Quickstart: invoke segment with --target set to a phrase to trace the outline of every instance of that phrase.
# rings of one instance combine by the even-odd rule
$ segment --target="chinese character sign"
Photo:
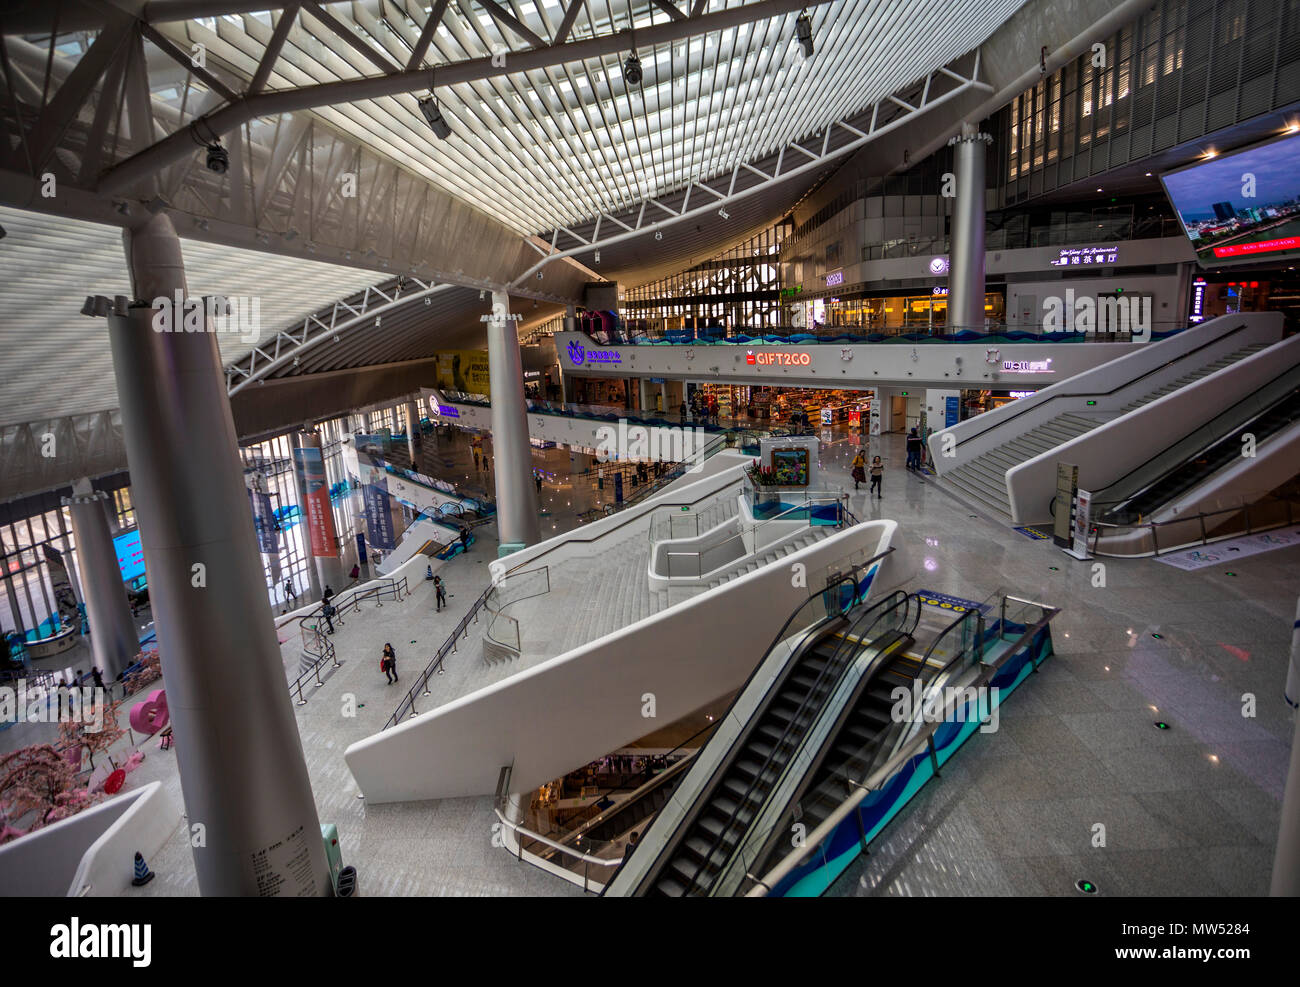
[[[320,448],[312,447],[294,448],[294,460],[305,496],[305,507],[313,557],[335,558],[335,533],[322,452]]]

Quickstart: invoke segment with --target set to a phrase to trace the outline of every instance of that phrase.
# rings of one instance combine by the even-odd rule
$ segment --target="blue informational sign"
[[[957,424],[959,420],[959,397],[955,396],[949,396],[945,398],[945,427],[950,427]]]
[[[392,550],[395,546],[394,535],[389,501],[391,496],[387,491],[387,480],[377,476],[374,481],[365,487],[365,513],[370,542],[373,547],[382,550]]]
[[[249,493],[260,552],[270,554],[278,553],[278,532],[273,509],[268,494],[257,492],[250,488]]]
[[[130,583],[145,574],[142,548],[138,529],[116,536],[113,540],[119,566],[124,582]]]
[[[614,477],[615,502],[621,504],[624,498],[623,487],[623,476],[621,472],[617,472]]]
[[[359,531],[356,535],[358,554],[358,560],[360,565],[366,565],[368,560],[365,534]]]

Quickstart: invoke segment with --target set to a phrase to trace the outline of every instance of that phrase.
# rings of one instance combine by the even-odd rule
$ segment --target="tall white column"
[[[510,318],[508,292],[493,291],[493,313],[487,324],[493,449],[499,553],[505,555],[537,542],[540,537],[537,497],[531,474],[531,458],[521,356],[514,321]]]
[[[123,316],[109,316],[109,331],[134,503],[142,541],[189,831],[204,838],[192,849],[200,893],[209,896],[329,896],[332,891],[317,815],[265,585],[217,340],[212,332],[155,332],[153,301],[173,300],[187,289],[180,242],[167,214],[156,214],[123,235],[137,303]]]
[[[74,495],[61,501],[70,511],[83,599],[85,603],[95,664],[110,680],[129,666],[140,649],[138,634],[113,543],[106,506],[109,494],[92,490],[88,479],[74,485]]]
[[[985,184],[987,147],[992,141],[991,136],[977,131],[971,124],[963,123],[961,134],[952,138],[948,144],[954,147],[956,190],[951,228],[948,312],[949,330],[954,331],[965,329],[982,330],[984,326],[985,266]]]
[[[406,401],[405,410],[407,426],[408,451],[414,468],[418,470],[419,466],[418,454],[421,443],[421,428],[420,413],[415,401]]]

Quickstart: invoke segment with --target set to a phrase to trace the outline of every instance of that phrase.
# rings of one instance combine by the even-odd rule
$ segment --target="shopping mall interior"
[[[0,338],[6,362],[0,392],[0,896],[36,898],[307,897],[1266,897],[1300,895],[1300,172],[1300,4],[1251,0],[990,0],[977,4],[858,0],[529,0],[109,3],[54,0],[0,16]]]

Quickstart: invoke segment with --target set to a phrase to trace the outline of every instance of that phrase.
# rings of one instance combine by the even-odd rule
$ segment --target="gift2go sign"
[[[811,364],[811,355],[806,352],[780,352],[760,353],[756,354],[751,350],[746,353],[746,362],[748,365],[807,366]]]

